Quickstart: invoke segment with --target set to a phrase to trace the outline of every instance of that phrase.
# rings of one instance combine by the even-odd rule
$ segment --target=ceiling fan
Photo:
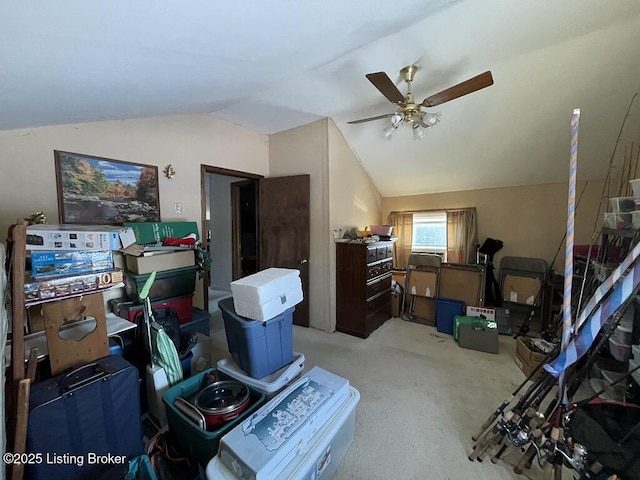
[[[423,107],[433,107],[492,85],[493,79],[490,70],[428,97],[416,104],[411,88],[412,82],[418,67],[413,64],[400,69],[400,74],[407,85],[407,92],[404,96],[385,72],[379,72],[366,74],[367,79],[391,102],[399,106],[395,112],[347,122],[352,125],[391,117],[391,123],[385,130],[385,137],[390,138],[398,127],[403,123],[412,125],[415,139],[424,137],[424,129],[437,123],[441,117],[439,113],[424,112]]]

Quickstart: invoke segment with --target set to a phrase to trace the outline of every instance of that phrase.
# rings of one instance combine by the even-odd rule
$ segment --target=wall
[[[328,300],[329,291],[328,276],[328,244],[327,235],[329,230],[328,209],[328,197],[327,118],[297,128],[271,135],[269,151],[270,167],[270,176],[283,176],[303,174],[310,174],[310,238],[309,283],[308,293],[310,313],[310,326],[327,331],[331,330]]]
[[[331,230],[344,230],[351,227],[358,227],[362,230],[366,225],[378,224],[382,223],[382,197],[341,133],[333,121],[329,120],[328,125],[329,155],[329,217]],[[331,331],[335,330],[335,294],[336,274],[335,249],[330,232],[325,232],[324,236],[329,238],[329,270]]]
[[[168,221],[201,221],[200,165],[204,164],[263,175],[268,175],[269,167],[267,136],[205,114],[201,115],[183,115],[36,128],[0,132],[0,165],[2,169],[0,196],[0,232],[6,232],[9,225],[35,211],[44,211],[49,223],[57,223],[57,202],[53,150],[62,150],[158,166],[161,218]],[[170,180],[161,175],[162,169],[171,162],[177,174]],[[196,293],[195,304],[202,306],[202,288],[200,284]],[[183,215],[174,214],[174,202],[182,202]]]
[[[562,246],[554,265],[554,270],[562,272],[564,267],[564,235],[566,231],[567,195],[568,188],[567,183],[487,189],[447,193],[383,198],[383,218],[387,219],[389,212],[470,207],[476,207],[478,222],[478,237],[480,244],[488,237],[504,241],[504,247],[495,255],[494,264],[498,269],[500,260],[504,256],[515,256],[541,258],[547,261],[550,266],[557,251]],[[578,182],[576,196],[578,204],[575,217],[575,244],[590,244],[595,224],[599,230],[602,223],[602,213],[597,217],[603,186],[602,181],[589,181],[585,189],[585,182]],[[604,205],[603,213],[608,206]]]
[[[209,181],[209,201],[211,233],[211,287],[220,290],[229,290],[232,279],[232,228],[231,183],[246,179],[227,176],[215,174],[206,174]]]

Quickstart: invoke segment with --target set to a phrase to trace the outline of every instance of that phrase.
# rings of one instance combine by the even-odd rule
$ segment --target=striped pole
[[[565,265],[564,280],[563,303],[563,324],[561,346],[561,352],[567,349],[572,337],[572,328],[573,326],[571,308],[571,296],[573,277],[573,258],[574,236],[575,202],[576,193],[578,136],[580,109],[574,109],[571,121],[572,130],[570,162],[568,194],[567,217],[567,230],[565,252]],[[559,381],[559,391],[562,396],[563,405],[567,403],[565,388],[565,378],[564,371],[560,374]]]

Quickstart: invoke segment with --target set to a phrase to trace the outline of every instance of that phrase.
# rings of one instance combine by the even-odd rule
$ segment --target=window
[[[413,217],[412,244],[412,251],[422,253],[436,253],[442,255],[445,260],[447,245],[447,215],[445,211],[428,212],[414,213]]]

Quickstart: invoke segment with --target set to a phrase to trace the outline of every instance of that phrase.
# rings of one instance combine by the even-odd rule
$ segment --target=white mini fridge
[[[349,385],[348,380],[316,366],[288,387],[228,433],[221,439],[218,455],[208,463],[205,476],[209,480],[326,480],[331,478],[349,449],[354,437],[356,408],[360,397],[359,392]]]

